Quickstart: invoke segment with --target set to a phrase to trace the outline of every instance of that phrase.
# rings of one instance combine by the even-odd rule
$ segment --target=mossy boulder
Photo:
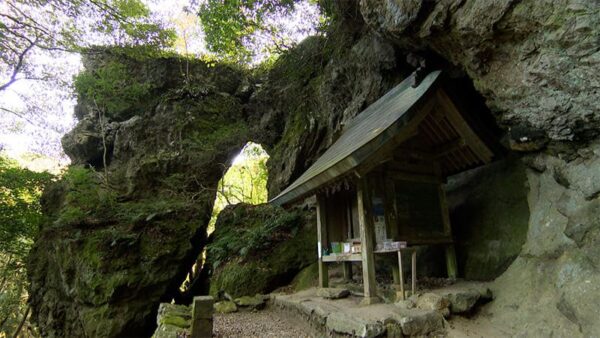
[[[206,268],[210,270],[210,294],[216,295],[220,292],[225,292],[235,298],[243,296],[268,293],[283,285],[287,285],[299,271],[316,260],[314,245],[316,241],[316,235],[311,214],[297,210],[287,211],[281,208],[265,204],[255,206],[244,204],[239,204],[223,210],[219,216],[214,233],[210,236],[207,252]]]
[[[171,338],[179,336],[189,335],[190,333],[192,312],[190,307],[182,305],[178,305],[167,303],[161,303],[158,312],[157,321],[158,327],[152,336],[152,338]]]
[[[307,289],[312,287],[316,287],[318,284],[318,265],[316,262],[301,270],[294,278],[291,283],[291,285],[294,291],[299,291]]]
[[[237,304],[231,301],[226,300],[224,301],[216,302],[214,305],[214,311],[218,313],[222,313],[225,314],[235,312],[239,311],[238,310]]]
[[[96,102],[106,108],[104,121],[100,121],[94,104],[90,101],[89,92],[79,92],[77,114],[81,125],[65,136],[63,144],[73,163],[61,181],[47,191],[44,204],[47,221],[31,251],[28,268],[33,322],[37,324],[43,337],[129,337],[148,336],[154,331],[159,302],[182,298],[179,289],[204,246],[216,188],[224,168],[249,139],[241,99],[235,93],[244,73],[226,65],[210,65],[200,61],[190,61],[189,73],[181,72],[187,60],[176,57],[159,57],[140,60],[125,54],[109,50],[91,55],[84,61],[87,88],[95,88],[105,72],[102,68],[117,62],[123,65],[119,70],[128,74],[127,84],[150,88],[142,97],[124,102]],[[105,100],[119,100],[125,98],[103,95]],[[106,149],[101,140],[104,132]]]

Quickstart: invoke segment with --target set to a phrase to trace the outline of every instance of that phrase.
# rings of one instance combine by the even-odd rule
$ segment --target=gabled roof
[[[385,145],[403,126],[407,125],[417,113],[423,102],[434,90],[434,86],[440,75],[440,71],[434,71],[426,76],[417,87],[412,88],[413,79],[409,77],[395,87],[353,119],[338,140],[332,144],[322,156],[295,181],[269,202],[278,205],[282,205],[293,201],[305,196],[337,178],[351,172],[364,162],[378,149]]]

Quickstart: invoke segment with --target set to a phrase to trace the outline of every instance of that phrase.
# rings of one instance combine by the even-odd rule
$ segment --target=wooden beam
[[[433,175],[422,175],[410,173],[395,171],[394,172],[390,172],[390,176],[396,179],[407,181],[427,183],[441,183],[441,178],[437,176]]]
[[[435,148],[434,155],[434,159],[437,159],[448,154],[452,152],[460,149],[466,146],[467,144],[463,137],[451,141],[440,146]]]
[[[448,120],[456,130],[465,140],[469,146],[482,162],[486,163],[490,163],[493,157],[493,153],[482,140],[481,140],[464,119],[452,101],[442,89],[438,89],[436,92],[437,100],[441,106],[445,109],[447,118]]]
[[[373,304],[379,301],[376,294],[376,285],[374,261],[374,237],[372,205],[369,186],[367,178],[361,178],[357,185],[357,194],[358,212],[360,229],[361,249],[363,272],[364,295],[363,304]]]
[[[318,241],[317,245],[318,255],[319,284],[321,288],[328,287],[329,283],[328,276],[328,268],[324,261],[322,254],[324,249],[327,248],[328,243],[327,238],[327,225],[325,196],[322,194],[316,194],[317,206],[317,229]]]

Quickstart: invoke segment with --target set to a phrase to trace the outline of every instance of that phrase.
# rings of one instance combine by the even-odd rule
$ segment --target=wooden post
[[[412,292],[411,296],[416,294],[416,249],[413,249],[411,257],[411,279],[412,283],[411,288]]]
[[[358,181],[357,188],[357,198],[359,222],[360,229],[361,249],[363,272],[364,294],[363,304],[373,304],[379,301],[376,294],[376,286],[373,249],[374,241],[373,216],[372,213],[372,203],[367,179],[362,178]]]
[[[327,248],[327,226],[325,200],[325,196],[322,194],[317,194],[316,198],[317,202],[317,229],[318,241],[317,245],[318,255],[319,284],[319,287],[324,288],[329,286],[328,273],[328,268],[326,263],[322,259],[322,255],[323,251]]]
[[[446,261],[446,262],[448,277],[453,279],[457,278],[457,268],[456,253],[454,244],[448,244],[445,249]]]
[[[208,338],[212,337],[213,329],[213,308],[214,300],[212,296],[198,296],[193,299],[192,317],[191,334],[191,338]]]
[[[398,255],[399,275],[399,279],[400,295],[397,294],[397,298],[399,298],[399,300],[404,300],[405,298],[404,285],[403,271],[402,262],[402,257],[401,250],[398,250]]]
[[[443,222],[445,235],[451,238],[452,234],[449,212],[444,189],[443,189],[442,185],[439,185],[438,189],[441,211]],[[446,262],[447,272],[449,278],[457,278],[457,267],[456,254],[454,244],[448,244],[445,249]]]

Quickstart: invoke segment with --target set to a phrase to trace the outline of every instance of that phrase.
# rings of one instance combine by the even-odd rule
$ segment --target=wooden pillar
[[[376,286],[373,249],[374,243],[374,230],[372,210],[372,203],[367,179],[362,178],[358,181],[357,188],[357,198],[360,233],[363,274],[364,294],[363,304],[373,304],[379,301],[376,294]]]
[[[396,241],[399,240],[399,232],[397,220],[396,195],[394,180],[387,172],[384,179],[385,201],[385,208],[386,222],[388,233],[388,238],[392,239]],[[399,266],[393,263],[392,268],[393,283],[398,287],[400,283],[400,275]]]
[[[446,261],[446,262],[448,277],[453,279],[457,278],[457,265],[455,248],[454,244],[448,244],[445,249]]]
[[[399,286],[399,290],[397,290],[396,298],[398,298],[395,300],[404,300],[405,298],[404,285],[404,279],[402,263],[402,255],[401,250],[398,250],[398,261],[399,269],[398,267],[399,274],[399,278],[398,276],[399,281],[398,284]]]
[[[326,263],[322,261],[322,256],[323,250],[327,248],[327,224],[325,202],[325,196],[321,194],[316,194],[317,206],[317,229],[318,241],[317,245],[318,255],[319,284],[319,287],[323,288],[328,287],[329,283],[328,276],[328,268]]]
[[[446,194],[441,184],[438,188],[442,219],[443,217],[444,232],[446,236],[452,238],[452,233],[449,212],[447,203],[446,198]],[[457,265],[455,248],[453,243],[451,243],[446,246],[445,250],[447,273],[449,278],[457,278]]]

